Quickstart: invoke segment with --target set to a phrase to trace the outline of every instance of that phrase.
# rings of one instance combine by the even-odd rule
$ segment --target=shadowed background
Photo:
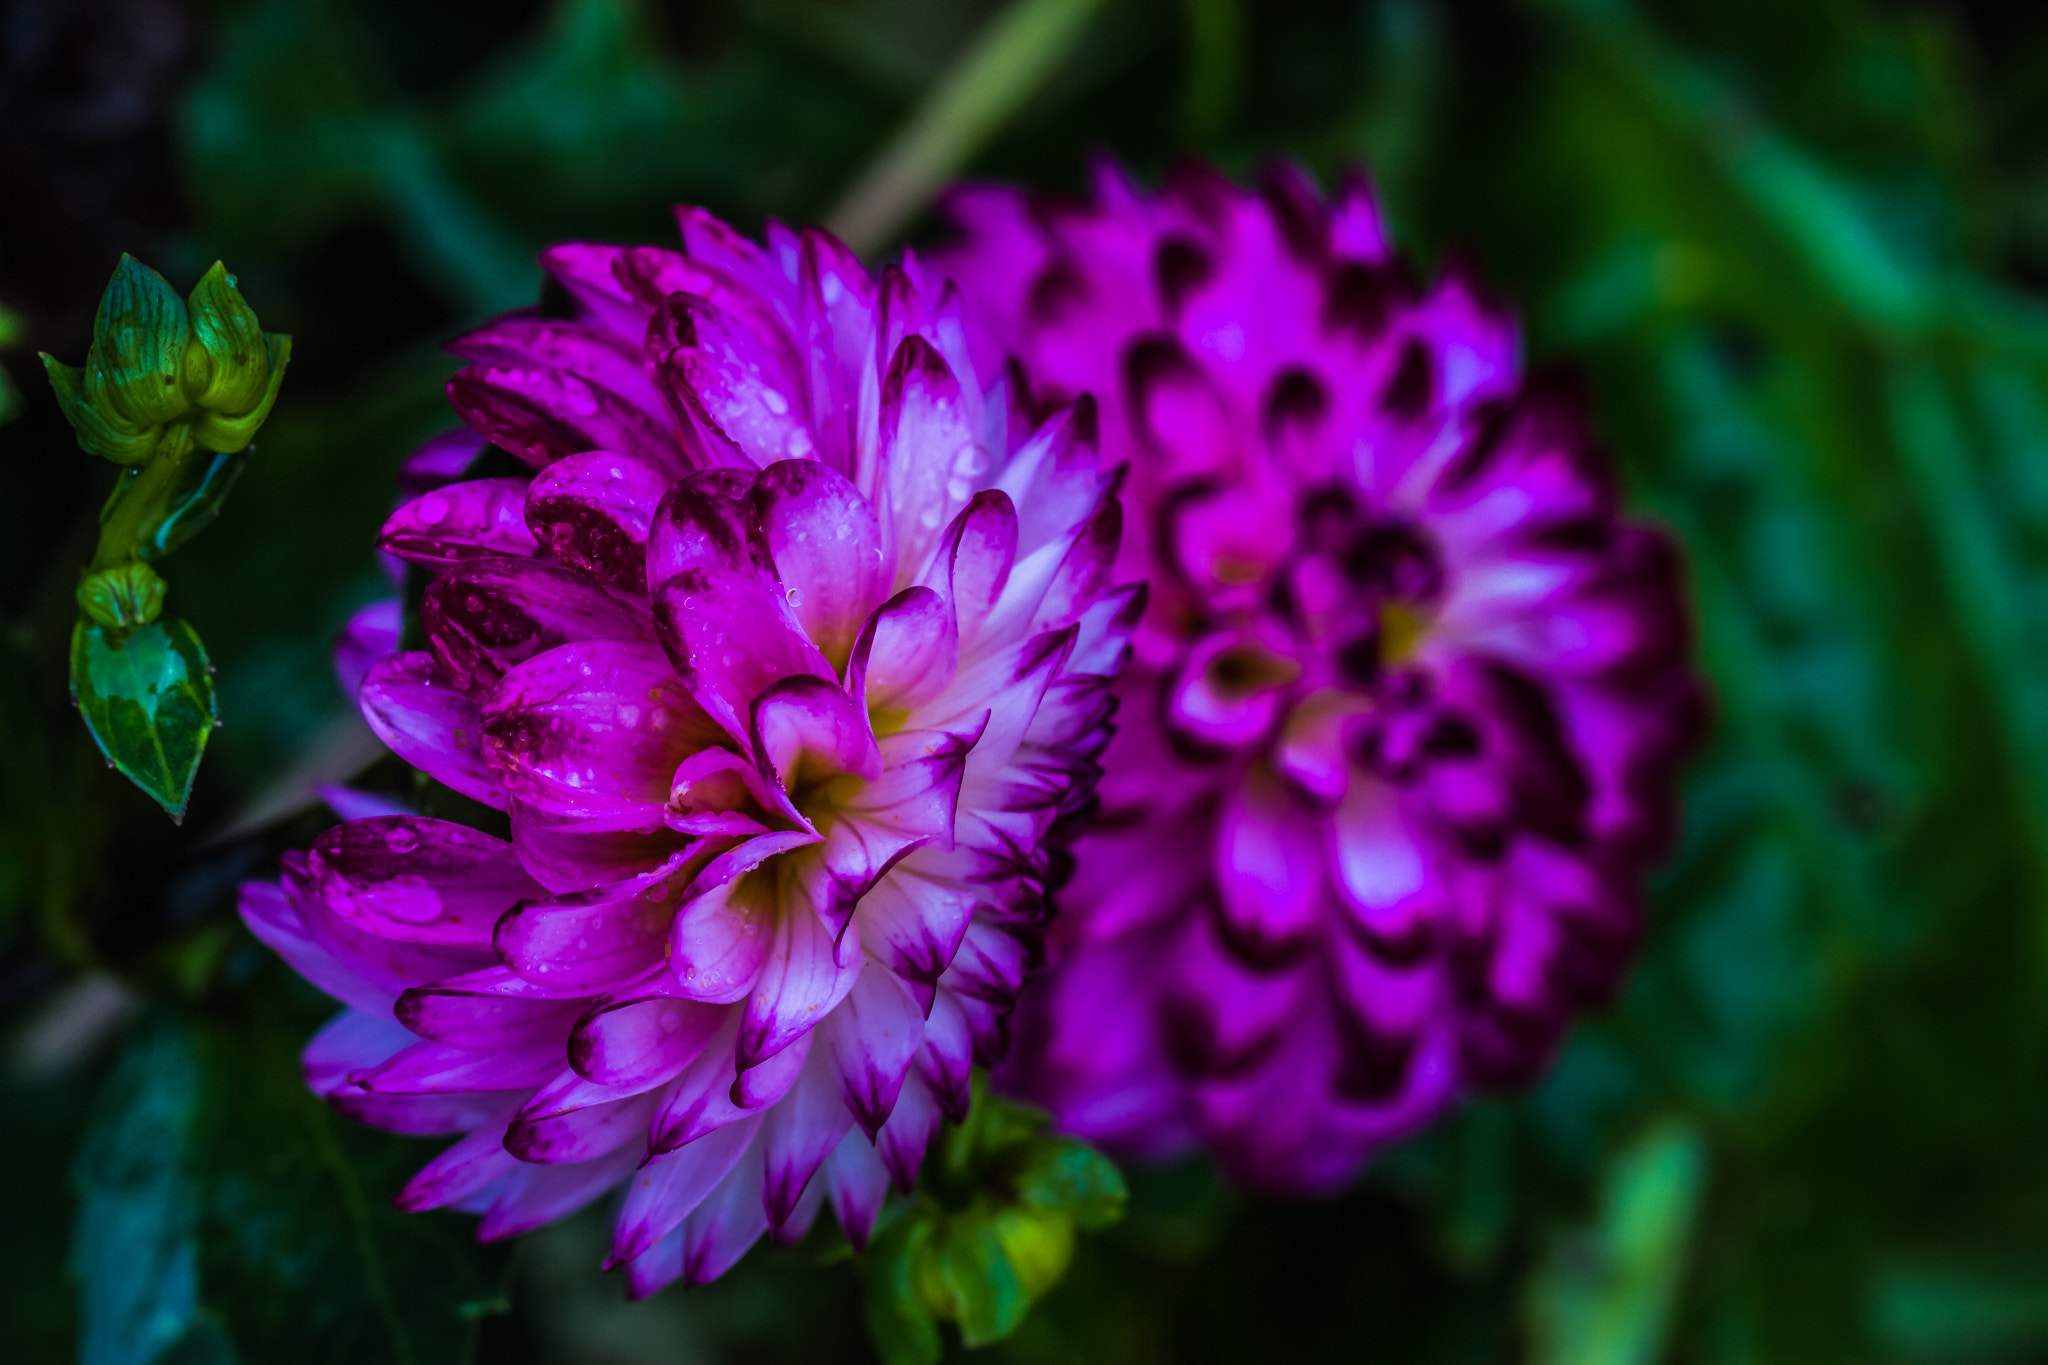
[[[326,659],[334,630],[385,582],[369,550],[403,453],[454,422],[441,398],[448,336],[537,294],[536,248],[560,237],[669,241],[668,204],[700,202],[742,226],[831,219],[879,253],[932,232],[921,191],[951,169],[1077,190],[1090,153],[1111,150],[1148,181],[1183,154],[1247,175],[1282,154],[1322,176],[1364,160],[1419,271],[1461,251],[1524,319],[1530,359],[1578,367],[1634,509],[1671,527],[1688,549],[1698,645],[1714,694],[1714,739],[1689,774],[1684,842],[1656,882],[1647,954],[1616,1009],[1582,1027],[1534,1095],[1470,1105],[1329,1204],[1260,1204],[1231,1195],[1199,1163],[1136,1176],[1128,1221],[1085,1243],[1067,1280],[993,1356],[1016,1361],[2004,1362],[2048,1355],[2048,297],[2048,12],[2035,5],[1861,0],[1025,0],[1037,28],[982,0],[254,0],[0,0],[0,791],[0,1341],[15,1360],[656,1363],[868,1359],[852,1270],[762,1248],[717,1285],[626,1308],[592,1216],[499,1249],[471,1245],[467,1218],[393,1213],[389,1196],[434,1145],[352,1127],[302,1092],[295,1054],[329,1007],[251,940],[232,916],[233,886],[331,822],[311,784],[349,777],[367,753]],[[72,589],[114,468],[78,452],[33,357],[82,358],[98,293],[124,249],[186,288],[220,256],[268,327],[296,337],[285,393],[221,521],[167,566],[171,605],[212,647],[224,718],[181,829],[101,763],[64,696]]]

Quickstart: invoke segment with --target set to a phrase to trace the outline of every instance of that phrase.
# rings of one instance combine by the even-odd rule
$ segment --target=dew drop
[[[406,854],[415,850],[420,843],[417,834],[408,827],[397,827],[388,831],[385,836],[385,842],[389,851],[398,854]]]

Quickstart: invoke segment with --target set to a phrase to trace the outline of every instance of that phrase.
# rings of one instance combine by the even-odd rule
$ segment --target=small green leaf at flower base
[[[925,1254],[930,1258],[931,1273],[920,1278],[943,1289],[945,1314],[958,1323],[963,1343],[972,1349],[1003,1339],[1020,1326],[1030,1305],[1023,1285],[991,1223],[990,1211],[976,1209],[947,1219]]]
[[[74,630],[72,646],[72,692],[86,725],[108,760],[177,820],[182,819],[205,745],[218,719],[209,661],[197,634],[185,622],[170,617],[123,633],[81,616]]]
[[[1128,1189],[1116,1165],[1087,1144],[1072,1138],[1043,1138],[1029,1143],[1025,1160],[1011,1179],[1019,1199],[1028,1207],[1066,1213],[1082,1230],[1095,1231],[1112,1225],[1122,1218],[1128,1198]]]
[[[894,1210],[894,1216],[871,1243],[864,1257],[866,1276],[863,1310],[870,1337],[886,1365],[937,1365],[942,1355],[937,1323],[920,1287],[918,1269],[931,1240],[938,1209],[927,1200],[915,1200]]]

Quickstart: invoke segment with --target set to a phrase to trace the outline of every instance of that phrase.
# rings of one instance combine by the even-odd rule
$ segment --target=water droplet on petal
[[[401,826],[389,830],[385,837],[386,846],[392,853],[405,854],[413,851],[419,846],[419,839],[416,833],[408,827]]]

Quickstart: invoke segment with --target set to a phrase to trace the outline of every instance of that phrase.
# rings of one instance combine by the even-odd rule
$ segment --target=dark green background
[[[1147,178],[1188,152],[1248,174],[1268,155],[1372,163],[1400,237],[1426,272],[1457,249],[1525,319],[1531,359],[1579,367],[1635,509],[1672,527],[1686,545],[1715,737],[1688,777],[1684,846],[1656,883],[1648,954],[1616,1010],[1583,1028],[1534,1096],[1471,1107],[1326,1205],[1251,1204],[1195,1166],[1137,1176],[1128,1222],[1087,1242],[1070,1276],[999,1356],[1020,1361],[1992,1362],[2048,1359],[2048,277],[2048,5],[1775,0],[1109,0],[1050,82],[977,158],[973,171],[1073,189],[1088,151],[1112,149]],[[293,1059],[324,1007],[233,922],[232,885],[319,829],[312,812],[243,837],[215,837],[340,731],[327,642],[381,581],[368,548],[408,445],[446,426],[444,338],[537,289],[531,251],[559,236],[667,239],[666,204],[696,200],[742,224],[819,219],[995,8],[962,0],[555,0],[0,1],[0,303],[25,319],[25,343],[0,358],[27,402],[0,438],[0,1351],[18,1361],[818,1361],[865,1358],[852,1271],[758,1251],[720,1285],[628,1308],[595,1268],[603,1229],[588,1216],[509,1250],[472,1248],[463,1218],[393,1214],[387,1198],[433,1145],[354,1129],[302,1094]],[[32,359],[36,347],[79,360],[99,289],[125,249],[187,286],[221,255],[269,328],[296,336],[285,395],[220,523],[165,565],[171,603],[213,650],[224,718],[182,829],[102,766],[63,695],[71,593],[111,471],[76,451]]]

